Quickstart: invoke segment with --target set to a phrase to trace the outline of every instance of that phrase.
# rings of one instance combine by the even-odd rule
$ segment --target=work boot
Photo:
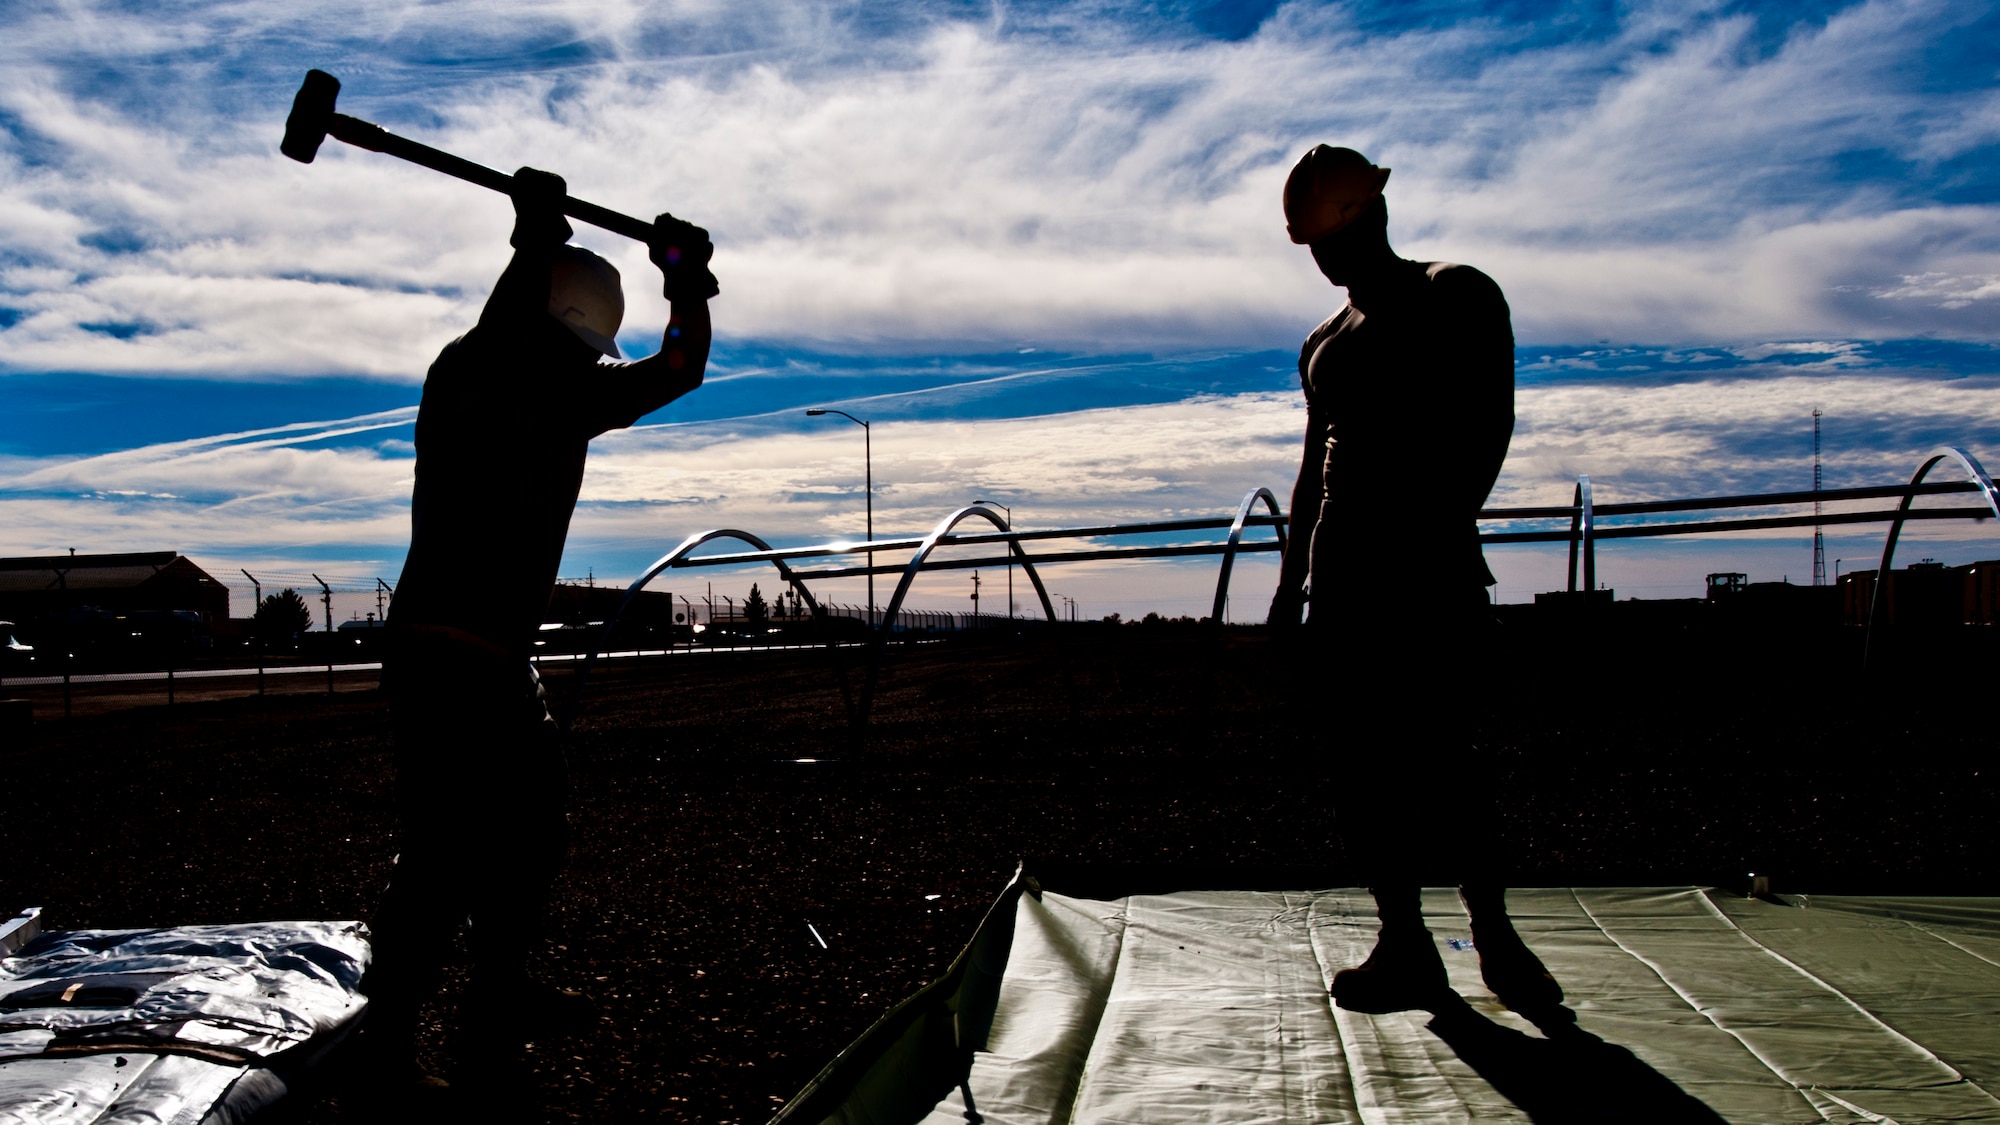
[[[1552,974],[1509,925],[1504,928],[1489,926],[1482,930],[1475,922],[1474,945],[1479,955],[1481,976],[1489,991],[1507,1007],[1518,1012],[1556,1008],[1562,1005],[1564,993]]]
[[[1565,996],[1558,982],[1520,937],[1506,911],[1504,889],[1489,883],[1461,885],[1460,897],[1467,910],[1483,980],[1490,992],[1510,1009],[1521,1013],[1559,1009]]]
[[[1420,925],[1392,927],[1385,926],[1368,958],[1359,966],[1338,972],[1333,979],[1331,993],[1338,1007],[1359,1013],[1379,1014],[1418,1009],[1431,1010],[1451,994],[1445,968],[1430,932]]]

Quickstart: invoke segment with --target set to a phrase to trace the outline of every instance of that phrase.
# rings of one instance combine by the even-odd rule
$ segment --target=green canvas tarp
[[[1326,992],[1332,973],[1363,960],[1375,937],[1372,899],[1359,889],[1276,891],[1203,890],[1096,897],[1060,894],[1023,875],[1007,888],[948,974],[885,1016],[777,1114],[784,1125],[950,1123],[1408,1122],[1661,1120],[1760,1123],[2000,1122],[2000,900],[1820,897],[1767,900],[1694,887],[1514,890],[1508,898],[1519,929],[1565,987],[1569,1012],[1536,1026],[1497,1003],[1481,985],[1465,916],[1452,890],[1427,891],[1425,909],[1463,1007],[1369,1017],[1333,1008]]]

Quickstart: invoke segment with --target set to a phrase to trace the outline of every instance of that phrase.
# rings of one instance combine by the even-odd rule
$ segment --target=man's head
[[[1296,164],[1285,186],[1284,203],[1288,232],[1293,242],[1309,246],[1320,269],[1334,284],[1347,285],[1355,276],[1394,254],[1388,247],[1386,233],[1386,204],[1381,191],[1391,171],[1374,165],[1355,150],[1321,145],[1307,152]]]
[[[611,358],[622,358],[614,339],[625,311],[619,272],[608,261],[581,247],[563,245],[556,250],[552,270],[548,312],[593,349]]]
[[[1284,208],[1290,240],[1297,244],[1311,244],[1336,233],[1360,218],[1381,195],[1391,170],[1374,166],[1361,154],[1352,149],[1319,145],[1305,153],[1293,168],[1284,190]]]

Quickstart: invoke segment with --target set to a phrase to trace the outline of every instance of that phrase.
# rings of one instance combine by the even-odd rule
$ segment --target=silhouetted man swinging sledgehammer
[[[503,1077],[519,1047],[582,999],[530,981],[524,967],[567,852],[566,775],[556,730],[529,655],[550,597],[593,437],[623,427],[700,386],[710,346],[711,244],[705,230],[663,214],[656,221],[648,252],[662,272],[671,313],[659,354],[634,363],[611,363],[624,304],[617,271],[601,257],[566,244],[572,232],[562,213],[566,185],[558,176],[523,168],[513,176],[514,252],[473,329],[446,347],[428,372],[417,422],[411,544],[388,623],[392,649],[383,674],[394,727],[400,855],[373,922],[375,961],[363,986],[370,998],[364,1053],[381,1088],[436,1086],[419,1071],[413,1054],[419,1007],[437,991],[443,964],[462,925],[468,926],[474,973],[461,1013],[461,1055],[477,1078]]]
[[[1467,705],[1491,678],[1489,584],[1475,520],[1501,469],[1513,429],[1513,342],[1508,305],[1492,279],[1467,265],[1403,260],[1389,246],[1382,188],[1390,173],[1351,149],[1321,145],[1298,161],[1285,187],[1284,205],[1291,241],[1307,245],[1325,278],[1348,291],[1348,302],[1306,339],[1298,364],[1308,407],[1304,454],[1290,509],[1294,523],[1269,621],[1294,626],[1310,598],[1304,669],[1326,701],[1310,718],[1341,767],[1333,800],[1343,843],[1376,897],[1381,927],[1377,945],[1363,965],[1337,973],[1331,990],[1340,1007],[1374,1013],[1429,1007],[1447,990],[1445,968],[1421,913],[1419,889],[1425,879],[1457,882],[1469,913],[1484,980],[1502,1001],[1517,1009],[1560,1004],[1562,990],[1517,935],[1505,911],[1493,801],[1479,784]]]

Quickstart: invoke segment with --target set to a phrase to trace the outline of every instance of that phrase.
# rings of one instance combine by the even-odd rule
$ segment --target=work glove
[[[510,242],[517,249],[553,247],[566,243],[574,232],[561,210],[567,193],[565,180],[561,176],[523,166],[515,172],[509,193],[515,205],[516,222]]]
[[[714,251],[708,232],[703,228],[679,219],[667,213],[662,213],[654,220],[655,236],[649,243],[649,257],[663,274],[663,295],[670,301],[685,299],[707,300],[719,294],[719,284],[708,267]]]
[[[1306,599],[1302,591],[1294,587],[1281,584],[1275,594],[1267,616],[1267,624],[1279,628],[1296,627],[1301,624],[1303,609]]]

